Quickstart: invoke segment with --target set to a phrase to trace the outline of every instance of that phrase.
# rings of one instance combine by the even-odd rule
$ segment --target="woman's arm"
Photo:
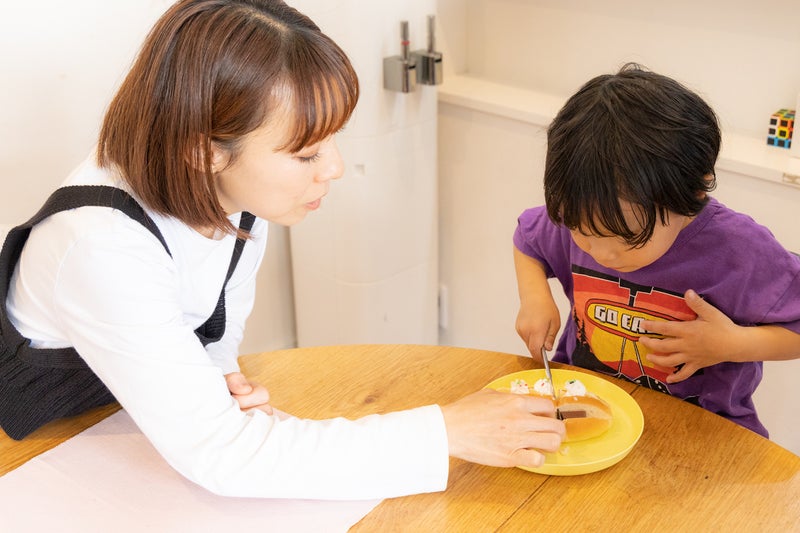
[[[180,266],[175,265],[158,242],[128,220],[91,221],[92,231],[55,251],[47,234],[41,234],[44,252],[60,255],[53,306],[67,341],[72,344],[107,386],[167,462],[187,478],[215,493],[248,497],[339,499],[379,498],[443,490],[447,484],[450,453],[487,464],[498,464],[498,457],[510,456],[506,464],[538,464],[538,452],[507,452],[511,449],[535,447],[545,451],[558,445],[563,428],[557,420],[543,416],[542,406],[526,405],[527,400],[492,392],[490,402],[483,402],[483,391],[442,409],[434,405],[382,415],[371,415],[354,421],[341,418],[325,420],[280,419],[257,409],[243,412],[230,393],[221,369],[212,361],[185,320],[183,306],[195,293],[181,290]],[[496,427],[505,420],[514,424],[488,439],[470,429]]]

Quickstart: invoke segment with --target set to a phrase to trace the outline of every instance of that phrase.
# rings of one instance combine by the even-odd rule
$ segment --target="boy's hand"
[[[560,313],[551,293],[546,274],[545,267],[537,260],[526,255],[514,247],[514,262],[520,300],[520,307],[515,326],[517,331],[534,359],[541,359],[541,349],[552,350],[554,346],[556,336],[560,328]]]
[[[520,306],[515,326],[517,332],[524,342],[534,359],[540,359],[542,346],[548,351],[553,349],[556,336],[560,328],[560,315],[559,310],[553,299],[550,297],[538,302],[527,301],[525,305]]]
[[[663,335],[663,340],[644,336],[640,337],[640,342],[652,352],[646,357],[652,362],[663,367],[681,367],[675,373],[667,378],[668,383],[679,382],[689,377],[702,368],[724,361],[729,361],[737,349],[737,334],[743,329],[734,323],[723,313],[699,297],[696,292],[689,290],[684,295],[685,300],[690,308],[697,314],[697,319],[690,321],[643,321],[642,325],[647,331]]]
[[[258,384],[255,384],[247,380],[243,374],[239,372],[233,372],[225,375],[226,382],[231,395],[238,403],[241,410],[246,411],[255,408],[263,411],[270,415],[273,415],[273,408],[268,404],[269,398],[269,394],[266,388]]]

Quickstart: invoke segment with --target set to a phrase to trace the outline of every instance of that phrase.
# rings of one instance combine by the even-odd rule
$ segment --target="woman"
[[[483,390],[447,406],[430,406],[358,420],[281,420],[272,413],[266,388],[248,382],[238,369],[237,357],[242,328],[253,304],[255,275],[265,249],[268,221],[290,226],[318,208],[331,182],[344,172],[334,135],[348,121],[358,98],[358,79],[347,57],[311,20],[277,0],[179,0],[157,23],[105,116],[96,153],[69,177],[64,186],[100,185],[113,201],[81,201],[82,207],[56,212],[33,227],[14,272],[5,303],[12,328],[1,329],[7,346],[13,327],[37,349],[75,350],[90,377],[69,394],[39,402],[40,421],[117,399],[167,461],[186,477],[216,493],[239,496],[349,499],[387,497],[445,489],[449,455],[495,466],[541,465],[543,452],[557,449],[565,431],[549,401]],[[19,376],[32,370],[14,357],[0,365],[0,404],[9,405],[19,418],[37,402],[17,399],[48,379],[22,381]],[[118,202],[122,189],[134,200]],[[62,381],[42,389],[61,391]],[[145,217],[130,206],[142,205]],[[77,394],[86,397],[73,406]]]

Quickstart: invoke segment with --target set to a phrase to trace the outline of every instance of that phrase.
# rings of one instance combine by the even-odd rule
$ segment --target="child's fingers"
[[[684,364],[677,369],[674,373],[667,377],[667,383],[676,383],[684,380],[692,376],[699,368],[694,365]]]

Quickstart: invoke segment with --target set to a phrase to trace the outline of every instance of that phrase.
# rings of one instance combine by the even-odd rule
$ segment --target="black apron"
[[[50,421],[79,414],[92,408],[113,403],[116,399],[73,348],[38,349],[30,347],[30,340],[23,337],[8,319],[6,304],[11,278],[32,227],[49,216],[58,212],[84,206],[101,206],[119,210],[143,225],[156,236],[170,255],[169,249],[161,233],[153,221],[129,194],[115,187],[87,185],[63,187],[54,191],[37,214],[25,223],[12,229],[7,236],[0,252],[0,426],[12,439],[20,440],[36,429]],[[207,321],[194,331],[204,346],[221,339],[225,331],[226,316],[225,305],[225,288],[240,258],[245,242],[241,237],[235,244],[230,264],[216,308]],[[239,228],[245,232],[250,230],[256,217],[243,211]]]

